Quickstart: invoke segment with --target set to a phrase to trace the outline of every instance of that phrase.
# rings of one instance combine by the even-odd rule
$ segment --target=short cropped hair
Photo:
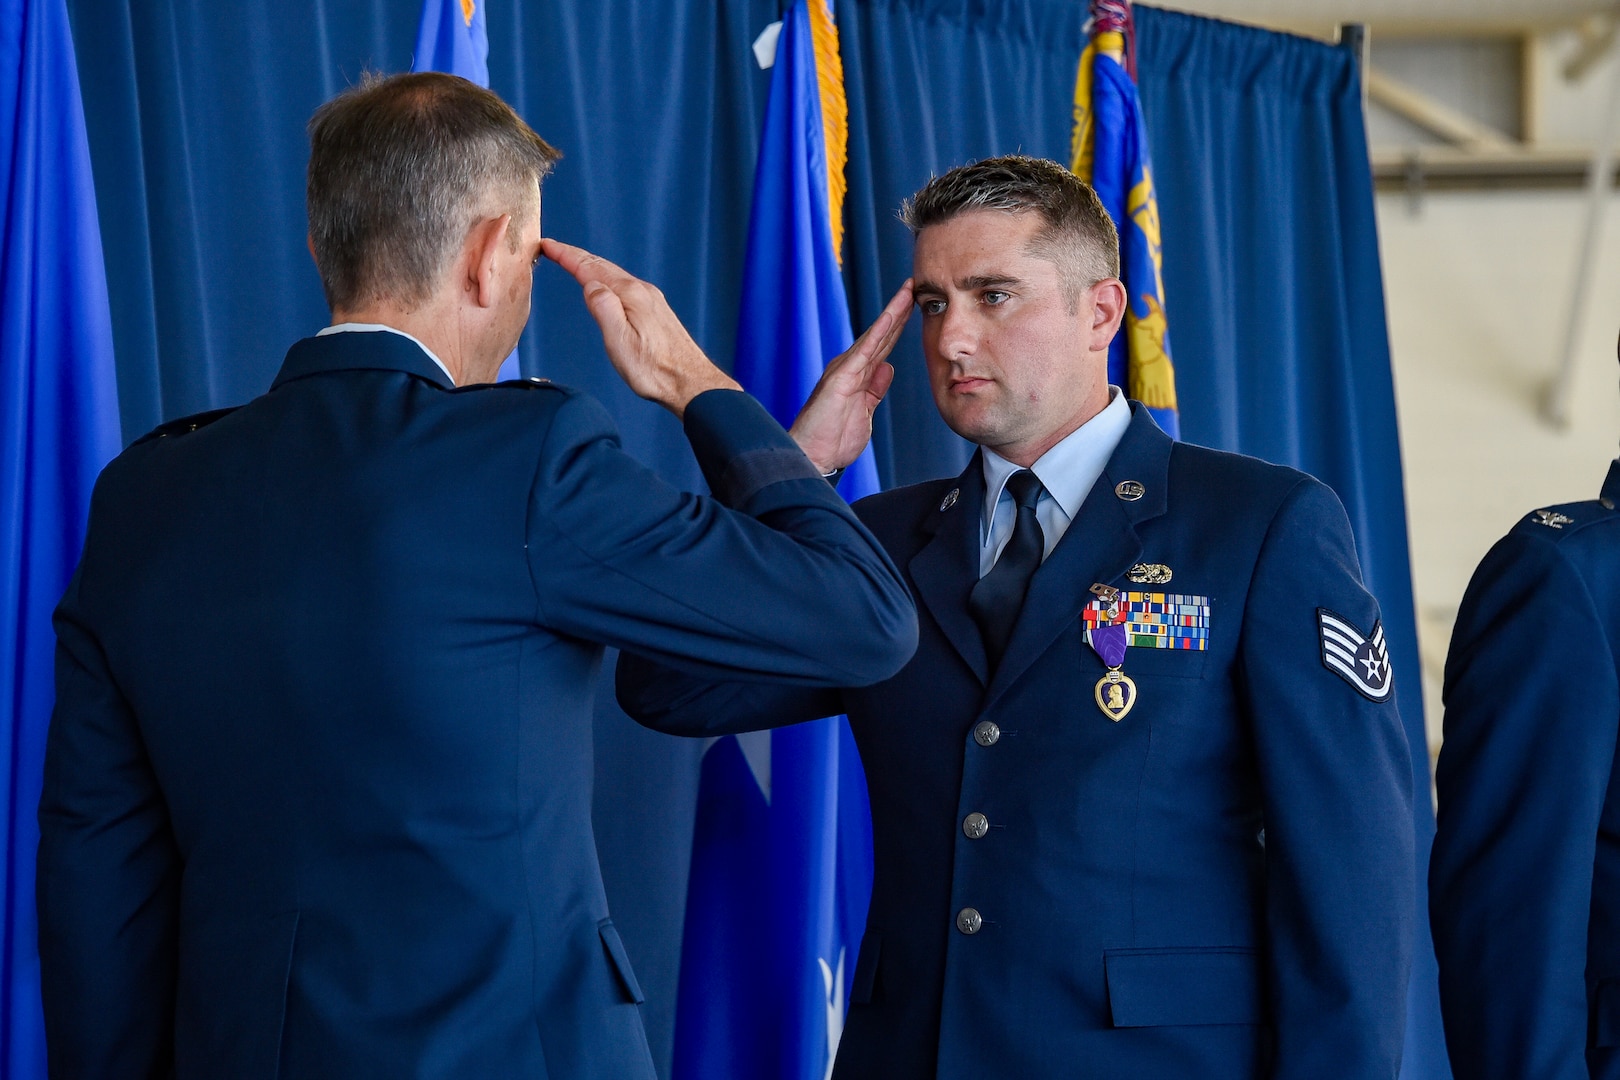
[[[977,210],[1040,214],[1045,224],[1030,244],[1030,253],[1057,264],[1071,305],[1082,291],[1101,280],[1120,276],[1119,243],[1116,227],[1092,187],[1054,161],[1019,155],[1005,155],[959,166],[931,179],[901,206],[900,217],[915,235],[925,228],[947,222],[958,215]]]
[[[387,297],[411,304],[425,300],[474,223],[484,216],[521,212],[527,192],[547,174],[560,155],[495,94],[457,76],[428,72],[385,77],[372,74],[320,107],[309,122],[311,149],[307,178],[307,203],[312,247],[328,303],[336,311]]]

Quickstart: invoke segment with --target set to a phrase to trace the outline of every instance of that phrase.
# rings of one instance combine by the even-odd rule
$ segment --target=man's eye
[[[982,294],[982,299],[985,304],[992,306],[996,306],[1004,302],[1010,296],[1006,292],[991,290]]]
[[[943,313],[946,305],[945,301],[937,299],[927,299],[919,302],[919,309],[925,315],[937,315]]]

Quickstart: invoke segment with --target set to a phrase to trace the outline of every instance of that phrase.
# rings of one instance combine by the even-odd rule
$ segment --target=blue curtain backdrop
[[[1166,303],[1175,331],[1184,438],[1301,465],[1333,484],[1345,502],[1404,677],[1402,704],[1424,767],[1402,493],[1369,176],[1353,58],[1318,43],[1138,7],[1139,77],[1164,215]],[[227,5],[69,0],[96,177],[117,349],[120,404],[126,442],[164,419],[244,400],[265,390],[289,342],[324,325],[326,314],[304,244],[305,121],[317,104],[368,70],[408,70],[421,0],[245,0]],[[543,191],[546,233],[592,248],[660,284],[700,343],[729,366],[752,181],[769,72],[759,71],[748,46],[783,6],[776,0],[670,3],[666,0],[495,0],[487,10],[491,85],[566,155]],[[930,175],[969,158],[1018,150],[1066,161],[1084,5],[1071,0],[843,0],[838,4],[851,122],[845,270],[856,328],[866,325],[910,268],[910,240],[894,208]],[[656,1059],[667,1072],[701,744],[642,731],[617,711],[604,684],[597,727],[596,826],[609,898],[649,1000],[645,1013]],[[534,320],[520,347],[524,368],[591,390],[619,419],[629,450],[680,484],[699,477],[673,418],[631,396],[611,373],[575,286],[551,266],[537,274]],[[897,383],[877,416],[878,473],[888,486],[959,471],[969,450],[936,417],[911,330],[897,349]],[[1425,934],[1406,1076],[1444,1076]],[[1433,824],[1419,820],[1421,857]]]
[[[1298,38],[1162,11],[1138,9],[1138,79],[1158,173],[1168,303],[1173,306],[1184,439],[1297,466],[1333,486],[1349,514],[1367,586],[1379,599],[1396,670],[1403,676],[1395,688],[1413,752],[1419,933],[1417,937],[1403,1076],[1410,1078],[1449,1077],[1439,1013],[1436,963],[1428,929],[1426,871],[1434,830],[1399,441],[1358,64],[1349,51]]]

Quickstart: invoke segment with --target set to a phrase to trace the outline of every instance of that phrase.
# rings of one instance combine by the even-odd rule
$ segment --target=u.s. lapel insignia
[[[1173,579],[1173,572],[1167,565],[1138,563],[1131,567],[1127,574],[1128,579],[1133,583],[1148,584],[1167,584]]]
[[[956,504],[960,495],[960,488],[952,488],[944,497],[939,506],[939,511],[943,512],[948,510]]]
[[[1393,687],[1392,671],[1381,621],[1376,621],[1370,634],[1364,635],[1348,618],[1324,608],[1318,608],[1318,617],[1322,664],[1339,675],[1362,695],[1374,702],[1383,702],[1389,698]]]
[[[1573,523],[1573,519],[1561,513],[1544,509],[1534,511],[1536,523],[1545,526],[1556,529],[1562,529],[1564,525]]]
[[[1093,626],[1087,630],[1087,639],[1108,669],[1094,686],[1094,698],[1100,710],[1111,720],[1117,723],[1129,713],[1136,703],[1137,691],[1135,683],[1121,671],[1127,648],[1126,627],[1122,624],[1112,623]]]

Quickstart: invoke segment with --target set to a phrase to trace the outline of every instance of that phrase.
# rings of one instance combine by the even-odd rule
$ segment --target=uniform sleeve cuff
[[[768,412],[748,394],[735,390],[720,389],[703,392],[688,403],[684,416],[685,433],[713,494],[728,506],[739,507],[765,487],[788,480],[819,479],[821,474]]]

